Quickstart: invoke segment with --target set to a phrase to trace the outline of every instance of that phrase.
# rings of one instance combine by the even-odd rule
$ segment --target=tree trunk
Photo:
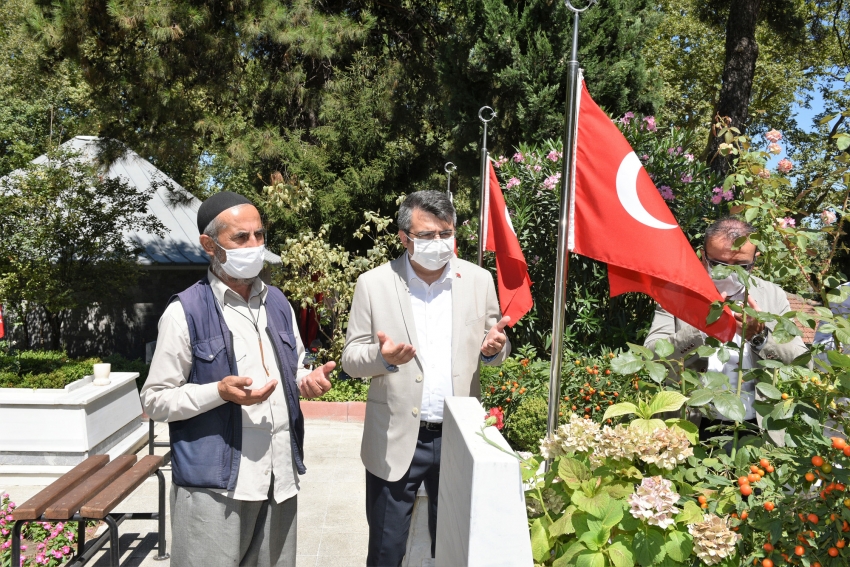
[[[51,332],[50,343],[50,349],[54,351],[60,350],[61,346],[61,324],[60,313],[53,313],[45,310]]]
[[[726,30],[725,63],[722,79],[722,84],[715,115],[731,118],[731,126],[738,128],[743,133],[748,117],[748,109],[759,50],[755,35],[761,0],[731,0]],[[706,152],[706,159],[712,170],[722,175],[727,174],[729,167],[729,160],[716,154],[720,141],[711,133]]]

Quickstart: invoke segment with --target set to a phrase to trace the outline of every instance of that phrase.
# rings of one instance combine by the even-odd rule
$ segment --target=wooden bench
[[[108,540],[110,544],[110,564],[114,567],[119,565],[120,554],[118,534],[118,526],[127,519],[158,521],[158,552],[154,559],[159,560],[167,559],[165,535],[165,479],[160,469],[167,458],[153,454],[154,447],[162,445],[154,443],[153,426],[152,422],[149,436],[150,454],[137,461],[136,455],[123,455],[110,462],[108,455],[97,455],[88,458],[13,511],[12,548],[11,565],[20,565],[21,541],[20,536],[23,525],[33,521],[74,521],[78,522],[77,535],[77,553],[69,564],[81,565],[87,562]],[[154,474],[158,477],[159,486],[158,511],[151,513],[113,513],[114,509],[149,477]],[[85,527],[87,520],[103,520],[109,529],[86,548]]]

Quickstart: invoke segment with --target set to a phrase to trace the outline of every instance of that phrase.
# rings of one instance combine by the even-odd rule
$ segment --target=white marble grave
[[[91,375],[68,385],[63,389],[42,389],[0,388],[0,479],[8,483],[22,484],[43,482],[59,476],[89,456],[96,454],[108,454],[112,457],[133,451],[143,443],[147,434],[147,424],[142,422],[142,409],[135,381],[139,373],[112,372],[108,386],[94,386]]]
[[[490,445],[479,435],[486,411],[476,399],[465,397],[452,397],[445,400],[439,493],[436,556],[435,566],[440,567],[494,567],[498,566],[513,567],[533,565],[520,466],[516,458]],[[495,427],[485,429],[487,437],[510,451],[508,444]]]

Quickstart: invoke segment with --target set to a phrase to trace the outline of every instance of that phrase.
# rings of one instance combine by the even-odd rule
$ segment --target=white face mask
[[[455,239],[453,235],[451,238],[430,240],[412,238],[414,245],[414,251],[411,259],[424,268],[432,271],[440,269],[444,267],[454,254],[454,245]]]
[[[230,276],[237,279],[250,279],[255,277],[259,274],[263,267],[264,253],[265,249],[264,245],[254,247],[244,248],[226,249],[216,243],[226,254],[226,262],[221,264],[221,268]]]
[[[737,273],[733,272],[725,278],[721,279],[712,279],[719,293],[727,293],[727,299],[738,300],[742,300],[743,298],[744,285],[739,281]]]

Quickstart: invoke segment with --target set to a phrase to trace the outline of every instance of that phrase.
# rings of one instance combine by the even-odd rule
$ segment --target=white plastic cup
[[[98,386],[105,386],[111,384],[109,377],[111,372],[111,363],[97,363],[93,365],[93,374],[94,378],[92,384]]]

